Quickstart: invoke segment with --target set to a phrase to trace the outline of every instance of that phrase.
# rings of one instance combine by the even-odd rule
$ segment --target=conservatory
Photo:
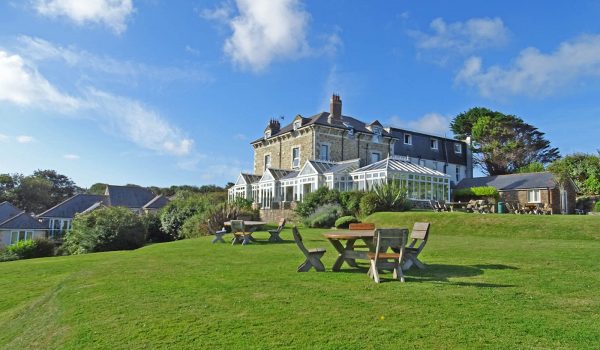
[[[450,200],[450,175],[422,166],[411,163],[401,158],[391,157],[353,171],[350,175],[352,176],[354,189],[363,191],[371,189],[375,185],[386,181],[395,180],[400,181],[402,186],[406,188],[409,199],[418,201],[439,200]]]

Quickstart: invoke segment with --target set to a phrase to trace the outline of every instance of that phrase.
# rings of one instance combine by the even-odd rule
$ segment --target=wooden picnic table
[[[249,233],[248,237],[252,242],[256,242],[256,240],[252,235],[252,233],[256,231],[259,227],[267,224],[266,222],[258,221],[249,221],[243,220],[244,222],[244,226],[248,228],[247,232]],[[227,226],[231,226],[231,221],[227,221],[222,225]]]
[[[339,271],[344,262],[353,267],[359,267],[356,263],[355,259],[361,259],[368,260],[367,253],[370,251],[374,251],[375,248],[373,244],[374,230],[337,230],[323,233],[322,236],[329,240],[339,254],[337,259],[332,268],[333,271]],[[355,242],[360,239],[365,242],[366,245],[369,249],[369,251],[354,250],[355,246]],[[344,246],[341,241],[346,241],[346,245]]]
[[[469,203],[467,202],[445,202],[445,204],[449,206],[451,212],[453,212],[455,208],[457,209],[462,208],[466,208]]]

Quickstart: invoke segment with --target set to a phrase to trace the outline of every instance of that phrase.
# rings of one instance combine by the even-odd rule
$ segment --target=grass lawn
[[[297,273],[296,268],[304,259],[291,239],[291,229],[286,229],[282,235],[289,242],[278,244],[259,243],[248,246],[210,243],[210,237],[148,246],[137,251],[104,253],[0,263],[0,348],[13,349],[107,349],[202,349],[305,348],[328,349],[423,348],[585,349],[600,348],[600,217],[576,216],[533,216],[411,212],[407,213],[378,213],[367,219],[381,226],[411,226],[417,220],[433,222],[430,240],[421,257],[428,267],[425,271],[409,270],[406,282],[373,283],[366,275],[366,270],[356,270],[345,265],[341,273]],[[301,229],[307,247],[327,247],[324,262],[329,269],[335,260],[334,248],[319,235],[326,230]],[[266,238],[268,233],[256,233],[257,238]]]

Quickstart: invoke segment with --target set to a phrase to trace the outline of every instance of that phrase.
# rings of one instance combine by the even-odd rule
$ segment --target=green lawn
[[[433,222],[430,241],[421,257],[428,266],[426,271],[410,270],[406,282],[373,283],[363,271],[344,266],[343,272],[297,273],[296,268],[304,259],[293,242],[278,244],[259,243],[249,246],[213,245],[207,238],[152,245],[132,252],[117,252],[0,263],[0,347],[8,349],[89,348],[128,349],[184,348],[195,349],[309,348],[324,349],[426,348],[582,349],[600,348],[600,217],[491,215],[416,212],[412,213],[378,213],[368,219],[382,226],[410,226],[417,220]],[[319,235],[325,230],[302,229],[308,247],[327,247],[324,263],[329,269],[335,259],[334,248]],[[286,229],[281,236],[291,241],[291,230]],[[266,238],[268,233],[257,233],[258,238]]]

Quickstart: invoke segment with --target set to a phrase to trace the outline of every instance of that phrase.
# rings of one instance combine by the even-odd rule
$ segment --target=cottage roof
[[[6,201],[5,201],[1,203],[0,204],[0,222],[6,221],[6,220],[19,214],[23,211],[10,203]]]
[[[147,188],[135,186],[120,186],[108,185],[105,193],[108,197],[108,206],[121,206],[131,208],[142,208],[157,196]]]
[[[158,195],[154,198],[143,207],[145,209],[160,209],[167,205],[170,201],[165,197],[161,195]]]
[[[89,208],[98,203],[106,203],[107,199],[105,195],[78,194],[53,207],[38,215],[41,218],[73,218],[75,214],[84,212]]]
[[[343,173],[349,173],[359,169],[360,159],[352,159],[354,160],[350,160],[339,162],[338,161],[335,165],[323,173],[328,174],[334,173],[332,174]]]
[[[539,172],[537,173],[528,173],[480,177],[462,180],[456,185],[456,189],[487,186],[493,187],[500,191],[504,191],[524,189],[533,189],[544,188],[553,189],[558,187],[558,183],[550,172]]]
[[[43,230],[47,227],[41,223],[30,215],[23,211],[22,212],[0,223],[0,229],[19,229],[26,230]]]
[[[352,173],[371,171],[380,170],[384,170],[394,172],[399,172],[435,176],[444,177],[448,177],[450,176],[439,171],[431,169],[427,167],[418,165],[402,160],[394,158],[387,158],[382,160],[358,169]]]
[[[245,173],[241,173],[242,178],[243,178],[246,183],[247,184],[251,184],[259,181],[261,177],[260,175],[249,174]]]

